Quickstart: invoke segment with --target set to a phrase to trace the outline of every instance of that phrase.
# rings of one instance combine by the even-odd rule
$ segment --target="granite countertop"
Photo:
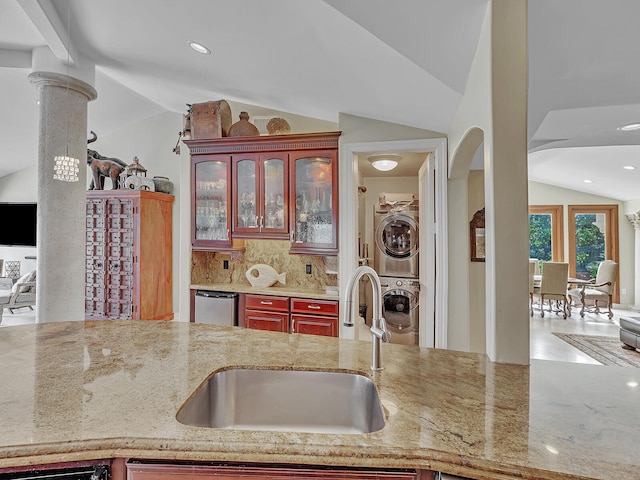
[[[255,294],[294,297],[300,297],[309,299],[326,300],[339,300],[339,292],[333,293],[328,293],[324,291],[308,289],[283,285],[278,285],[270,287],[254,287],[250,285],[231,283],[226,283],[222,284],[193,284],[189,287],[193,290],[203,290],[214,291],[231,292]]]
[[[530,367],[490,363],[484,355],[390,344],[383,345],[384,372],[370,372],[371,344],[352,340],[178,322],[124,321],[51,323],[0,328],[0,467],[116,457],[177,460],[264,462],[376,467],[400,467],[433,469],[469,477],[548,479],[603,478],[640,478],[640,391],[630,381],[640,381],[640,369],[535,361]],[[387,415],[386,427],[374,433],[337,435],[302,433],[239,431],[182,426],[174,417],[178,409],[193,391],[216,370],[233,366],[247,366],[360,372],[374,379]]]

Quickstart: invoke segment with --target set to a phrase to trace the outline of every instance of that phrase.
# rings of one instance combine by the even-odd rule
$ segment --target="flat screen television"
[[[0,227],[0,246],[17,246],[36,247],[37,203],[0,203],[0,217],[3,221]]]

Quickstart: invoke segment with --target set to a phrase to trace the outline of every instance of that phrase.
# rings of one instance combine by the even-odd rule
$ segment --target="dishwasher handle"
[[[195,295],[200,297],[213,298],[234,298],[238,296],[238,293],[234,292],[223,292],[215,291],[197,290]]]

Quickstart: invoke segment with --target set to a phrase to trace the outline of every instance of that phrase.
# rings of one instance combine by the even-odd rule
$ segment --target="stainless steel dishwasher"
[[[195,296],[195,323],[203,323],[230,326],[237,326],[238,322],[237,317],[238,294],[234,292],[223,292],[215,291],[197,290]]]

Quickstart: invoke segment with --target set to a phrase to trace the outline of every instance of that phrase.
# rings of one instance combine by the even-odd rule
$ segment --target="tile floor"
[[[584,319],[580,318],[579,311],[574,308],[573,315],[565,320],[558,314],[545,312],[545,316],[541,318],[539,310],[534,310],[534,315],[531,319],[530,344],[530,352],[532,360],[549,360],[578,363],[597,364],[600,363],[570,345],[552,334],[552,332],[567,333],[573,333],[619,337],[619,317],[625,315],[640,316],[640,312],[633,312],[628,310],[614,309],[614,318],[610,321],[606,314],[586,314]],[[25,308],[16,310],[13,314],[5,310],[1,326],[11,326],[35,323],[35,312]]]

